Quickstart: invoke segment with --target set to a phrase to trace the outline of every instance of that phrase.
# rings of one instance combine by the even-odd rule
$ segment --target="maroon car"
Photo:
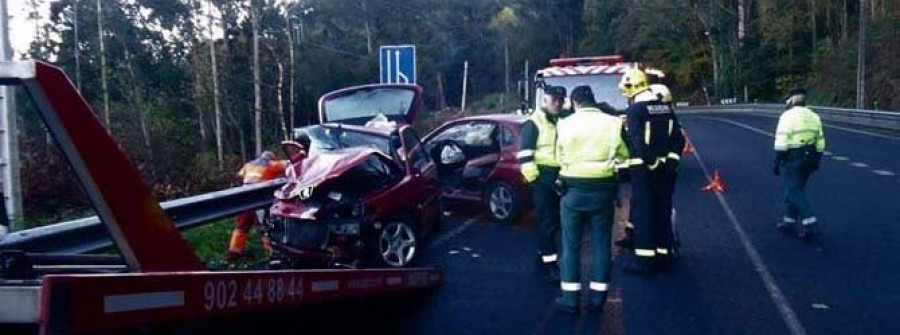
[[[445,186],[443,192],[444,199],[470,202],[475,201],[483,203],[494,220],[499,222],[508,223],[514,222],[519,215],[531,205],[531,191],[520,172],[516,157],[520,144],[521,130],[527,118],[513,114],[497,114],[461,118],[445,123],[424,137],[426,152],[432,152],[437,145],[451,141],[460,146],[465,156],[466,164],[442,175]]]
[[[272,263],[287,267],[308,267],[310,262],[327,266],[342,265],[356,266],[362,264],[376,266],[402,267],[410,264],[421,250],[423,239],[440,219],[438,178],[436,166],[424,149],[417,134],[409,125],[422,108],[420,87],[412,85],[368,85],[339,90],[325,95],[318,101],[321,124],[295,129],[295,136],[309,143],[286,142],[283,146],[293,159],[287,171],[289,181],[276,195],[276,202],[271,208],[263,229],[274,251]],[[308,149],[308,158],[291,154],[300,149]]]

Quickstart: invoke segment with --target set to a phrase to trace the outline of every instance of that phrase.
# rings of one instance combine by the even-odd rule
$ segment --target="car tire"
[[[506,224],[511,224],[515,222],[522,210],[521,198],[512,185],[504,181],[497,181],[490,184],[485,190],[483,199],[489,215],[495,222]]]
[[[412,223],[414,222],[410,219],[404,217],[384,222],[381,229],[374,230],[372,236],[370,236],[367,251],[370,262],[373,266],[381,268],[401,268],[410,266],[422,251],[423,243],[417,227]]]

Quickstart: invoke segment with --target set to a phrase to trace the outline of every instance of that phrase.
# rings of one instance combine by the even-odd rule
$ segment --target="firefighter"
[[[631,194],[630,181],[627,170],[620,171],[620,177],[624,176],[627,178],[620,178],[620,197],[619,202],[624,212],[630,212],[630,200]],[[670,90],[663,84],[649,84],[650,91],[655,95],[657,100],[666,104],[674,113],[673,98]],[[615,245],[627,249],[634,249],[634,225],[627,219],[631,216],[629,214],[624,220],[625,229],[623,238],[615,242]],[[678,132],[673,152],[676,154],[672,157],[678,157],[678,153],[682,151],[686,142],[683,137],[683,133],[676,117],[672,116],[675,126],[673,130]],[[669,175],[662,179],[667,194],[674,194],[675,180],[676,175]],[[677,170],[678,159],[672,158],[667,165],[671,170]],[[662,211],[664,212],[666,207],[672,208],[671,196],[665,200]],[[651,80],[655,76],[658,82],[664,75],[659,70],[655,74],[650,76]],[[670,218],[673,240],[675,235],[675,227],[671,217]],[[662,236],[661,240],[668,240]],[[674,218],[674,209],[672,216]]]
[[[275,179],[284,175],[287,163],[287,161],[276,160],[275,155],[269,151],[264,151],[255,159],[245,164],[238,173],[238,177],[242,179],[243,186]],[[255,211],[249,211],[238,215],[235,227],[233,230],[227,253],[227,260],[234,261],[241,257],[244,253],[248,235],[253,226],[259,225],[259,219]],[[267,253],[271,253],[267,239],[263,236],[263,246]]]
[[[555,183],[558,177],[559,167],[555,155],[557,132],[557,125],[566,95],[565,87],[555,86],[544,87],[543,106],[534,112],[524,124],[521,142],[521,149],[516,155],[521,168],[521,172],[525,179],[531,186],[533,193],[533,202],[536,212],[537,226],[536,231],[539,248],[538,254],[539,262],[546,270],[552,282],[558,280],[558,258],[557,249],[558,241],[557,237],[560,227],[560,211],[559,207],[560,199],[555,187]]]
[[[822,123],[818,115],[813,111],[805,106],[806,91],[802,89],[791,90],[787,103],[788,109],[780,116],[776,132],[774,147],[776,154],[775,162],[773,171],[775,175],[781,175],[784,183],[785,191],[785,212],[782,222],[776,226],[780,229],[789,232],[795,230],[798,237],[804,240],[813,240],[819,233],[817,219],[811,209],[806,195],[805,186],[812,173],[818,170],[822,154],[825,148],[825,140]]]
[[[575,313],[578,309],[582,289],[581,280],[581,251],[582,239],[585,229],[590,229],[591,244],[593,252],[589,288],[589,309],[600,310],[606,301],[611,267],[611,236],[617,190],[617,165],[628,159],[628,152],[623,137],[623,119],[603,112],[595,106],[593,94],[589,86],[580,86],[573,89],[571,96],[576,112],[559,122],[556,155],[561,167],[559,180],[562,197],[562,242],[560,266],[562,296],[556,300],[557,308],[564,312]]]
[[[660,270],[668,270],[672,263],[675,243],[671,220],[672,200],[676,171],[684,141],[680,127],[670,106],[659,98],[651,89],[646,74],[638,68],[628,70],[622,77],[619,87],[631,103],[626,110],[627,128],[627,140],[633,157],[627,162],[632,185],[631,212],[631,220],[634,225],[634,255],[624,267],[625,273],[637,275],[648,275]]]

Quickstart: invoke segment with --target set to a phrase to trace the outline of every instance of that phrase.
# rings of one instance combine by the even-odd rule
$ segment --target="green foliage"
[[[896,96],[899,89],[900,65],[895,60],[900,56],[899,5],[896,1],[868,1],[869,7],[861,11],[857,1],[759,0],[656,0],[637,1],[615,0],[585,0],[581,44],[581,55],[618,53],[662,69],[669,74],[668,80],[679,99],[703,103],[720,98],[742,97],[745,86],[750,100],[767,101],[780,101],[788,90],[797,86],[807,86],[814,104],[854,107],[856,94],[858,23],[860,12],[868,16],[866,71],[867,89],[866,106],[894,110],[900,109]],[[743,4],[745,34],[739,35],[741,4]]]
[[[247,245],[245,252],[247,256],[231,264],[227,262],[225,257],[232,230],[235,224],[235,219],[227,219],[193,229],[183,233],[184,237],[193,248],[198,257],[202,260],[212,269],[237,268],[248,268],[266,259],[266,255],[261,242],[257,229],[253,229],[248,236]]]
[[[428,124],[452,114],[461,100],[464,62],[469,61],[468,110],[474,113],[508,111],[518,108],[518,98],[497,94],[546,65],[554,57],[616,54],[663,69],[678,99],[703,103],[721,98],[742,97],[745,86],[750,100],[779,101],[792,86],[808,86],[816,104],[850,106],[855,100],[857,21],[861,12],[869,15],[867,54],[867,105],[899,110],[900,40],[898,1],[869,1],[872,7],[860,11],[858,1],[758,0],[309,0],[274,1],[268,0],[103,0],[103,24],[112,122],[110,129],[162,198],[182,196],[232,185],[234,172],[253,154],[253,27],[248,17],[252,7],[259,16],[262,117],[262,141],[266,147],[275,146],[282,137],[278,95],[287,119],[299,126],[317,122],[317,100],[325,91],[378,81],[378,46],[409,43],[417,46],[418,83],[425,88],[425,105],[430,111],[449,106],[448,111],[428,116]],[[31,57],[53,61],[67,71],[96,110],[102,111],[102,90],[96,1],[51,0],[48,21],[28,52]],[[50,169],[65,170],[46,140],[46,133],[38,118],[23,114],[22,141],[31,152],[24,160],[27,209],[63,214],[63,207],[81,208],[85,202],[73,198],[53,204],[45,195],[53,188],[74,194],[73,183],[41,178]],[[210,44],[216,56],[221,107],[225,169],[217,168]],[[739,4],[744,4],[745,35],[739,37]],[[509,48],[510,82],[506,83],[504,51]],[[216,22],[211,35],[206,19],[210,5]],[[530,73],[523,73],[526,60],[530,63]],[[295,84],[291,98],[291,78]]]

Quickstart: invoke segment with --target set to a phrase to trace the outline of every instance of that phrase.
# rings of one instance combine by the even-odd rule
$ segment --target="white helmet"
[[[662,84],[651,84],[649,88],[652,93],[657,97],[659,101],[666,103],[670,103],[673,101],[673,97],[668,87]]]

